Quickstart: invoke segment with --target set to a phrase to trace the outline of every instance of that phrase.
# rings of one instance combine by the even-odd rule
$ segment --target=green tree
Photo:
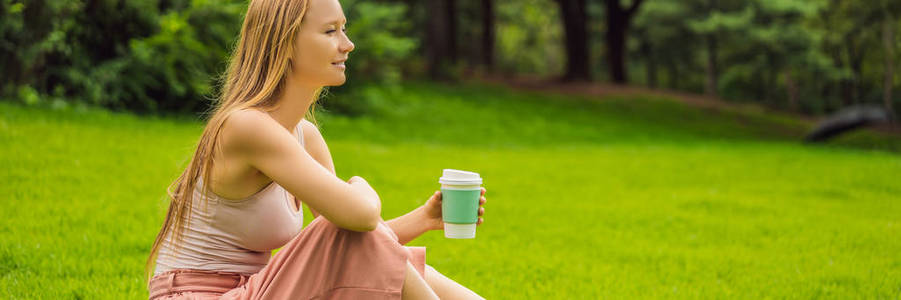
[[[564,67],[566,63],[563,41],[563,30],[557,8],[553,2],[548,0],[523,0],[519,1],[498,1],[496,7],[497,35],[496,46],[498,71],[508,74],[531,74],[543,76],[557,76],[565,71]]]
[[[631,46],[633,54],[633,63],[640,63],[644,65],[645,82],[649,87],[656,88],[660,77],[660,69],[665,69],[665,86],[671,89],[681,89],[685,87],[686,75],[693,72],[694,65],[693,61],[697,50],[695,45],[699,43],[698,38],[685,24],[685,19],[693,13],[683,1],[669,0],[659,0],[657,1],[648,1],[643,7],[641,12],[635,18],[633,28],[633,36],[635,43]]]
[[[720,70],[718,54],[720,45],[728,45],[733,42],[731,38],[742,35],[752,25],[751,22],[754,15],[753,10],[746,7],[742,7],[740,2],[732,1],[703,0],[703,1],[684,1],[691,11],[703,13],[693,15],[686,19],[687,27],[699,37],[703,44],[706,77],[705,84],[705,93],[714,97],[718,96],[718,78]]]
[[[157,9],[155,1],[123,1],[35,0],[22,2],[9,0],[0,0],[0,66],[4,70],[2,93],[8,96],[22,90],[35,90],[39,93],[63,99],[78,98],[89,103],[103,105],[111,102],[110,97],[117,96],[104,93],[98,88],[99,82],[114,76],[127,64],[125,57],[129,51],[129,43],[132,38],[146,36],[157,30]]]

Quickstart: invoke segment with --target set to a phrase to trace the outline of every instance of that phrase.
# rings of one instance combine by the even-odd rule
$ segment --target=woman
[[[311,112],[323,86],[341,85],[345,82],[344,63],[354,46],[345,33],[345,19],[338,0],[251,0],[247,11],[238,43],[229,66],[220,100],[204,131],[190,164],[169,189],[171,201],[164,224],[153,245],[147,266],[151,299],[311,299],[434,299],[438,297],[456,299],[481,298],[476,294],[424,264],[425,248],[401,246],[427,231],[441,228],[441,192],[434,193],[424,205],[399,218],[385,222],[380,217],[381,200],[364,179],[356,176],[344,181],[336,177],[330,153],[316,126],[304,118]],[[300,199],[316,218],[303,231]],[[280,247],[280,251],[270,259],[270,251]]]

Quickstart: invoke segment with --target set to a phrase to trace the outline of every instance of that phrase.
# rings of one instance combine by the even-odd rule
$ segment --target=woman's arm
[[[426,232],[435,229],[440,229],[441,223],[436,225],[429,222],[423,207],[420,207],[408,213],[386,222],[389,226],[397,235],[401,244],[405,244]],[[317,127],[306,119],[301,123],[305,148],[314,159],[333,174],[336,174],[334,163],[327,145]],[[318,212],[308,207],[314,216],[318,216]]]
[[[388,225],[395,233],[398,237],[398,242],[405,245],[405,244],[417,238],[426,232],[432,230],[440,229],[444,226],[441,222],[435,224],[435,220],[429,218],[425,210],[426,206],[421,206],[406,214],[391,220],[385,221]]]
[[[386,222],[398,237],[400,243],[405,244],[415,239],[430,230],[438,230],[443,229],[443,222],[441,216],[441,193],[437,190],[423,205],[406,214]],[[303,137],[306,150],[316,161],[333,174],[336,174],[334,164],[329,149],[317,127],[307,120],[303,120],[302,125]],[[484,208],[480,208],[478,213],[479,217],[477,224],[481,224],[483,221]],[[484,187],[481,192],[480,202],[480,206],[486,203]],[[313,208],[308,206],[314,217],[319,215]]]
[[[381,221],[380,212],[380,201],[378,195],[362,178],[354,177],[348,182],[343,181],[315,160],[303,149],[294,136],[266,113],[254,110],[243,110],[231,114],[222,126],[222,143],[224,152],[232,153],[280,185],[292,194],[302,198],[304,202],[338,227],[356,231],[373,231]]]
[[[318,128],[312,123],[305,119],[301,120],[301,130],[303,135],[304,147],[309,154],[323,167],[336,176],[337,176],[335,169],[334,163],[327,145]],[[314,218],[319,216],[318,212],[308,205],[305,204],[310,211]]]

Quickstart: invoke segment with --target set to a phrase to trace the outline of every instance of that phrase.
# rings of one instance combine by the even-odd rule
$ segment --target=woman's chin
[[[327,85],[330,86],[339,86],[343,85],[346,81],[346,77],[342,74],[342,76],[338,79]]]

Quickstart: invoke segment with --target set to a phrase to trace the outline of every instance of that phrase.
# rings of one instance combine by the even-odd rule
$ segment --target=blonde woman
[[[171,201],[164,224],[153,245],[146,268],[151,299],[434,299],[477,299],[482,297],[425,265],[425,248],[401,246],[427,231],[441,229],[441,192],[431,195],[425,204],[398,218],[385,222],[380,217],[381,202],[378,195],[362,177],[353,177],[346,181],[337,178],[329,151],[316,126],[305,118],[311,111],[322,87],[345,83],[344,64],[354,46],[344,31],[345,17],[337,0],[252,0],[248,6],[239,41],[233,54],[219,101],[205,128],[189,165],[168,190]],[[306,203],[315,219],[302,231],[302,203]],[[270,258],[271,250],[282,247],[280,251]],[[483,188],[480,206],[486,202]]]

